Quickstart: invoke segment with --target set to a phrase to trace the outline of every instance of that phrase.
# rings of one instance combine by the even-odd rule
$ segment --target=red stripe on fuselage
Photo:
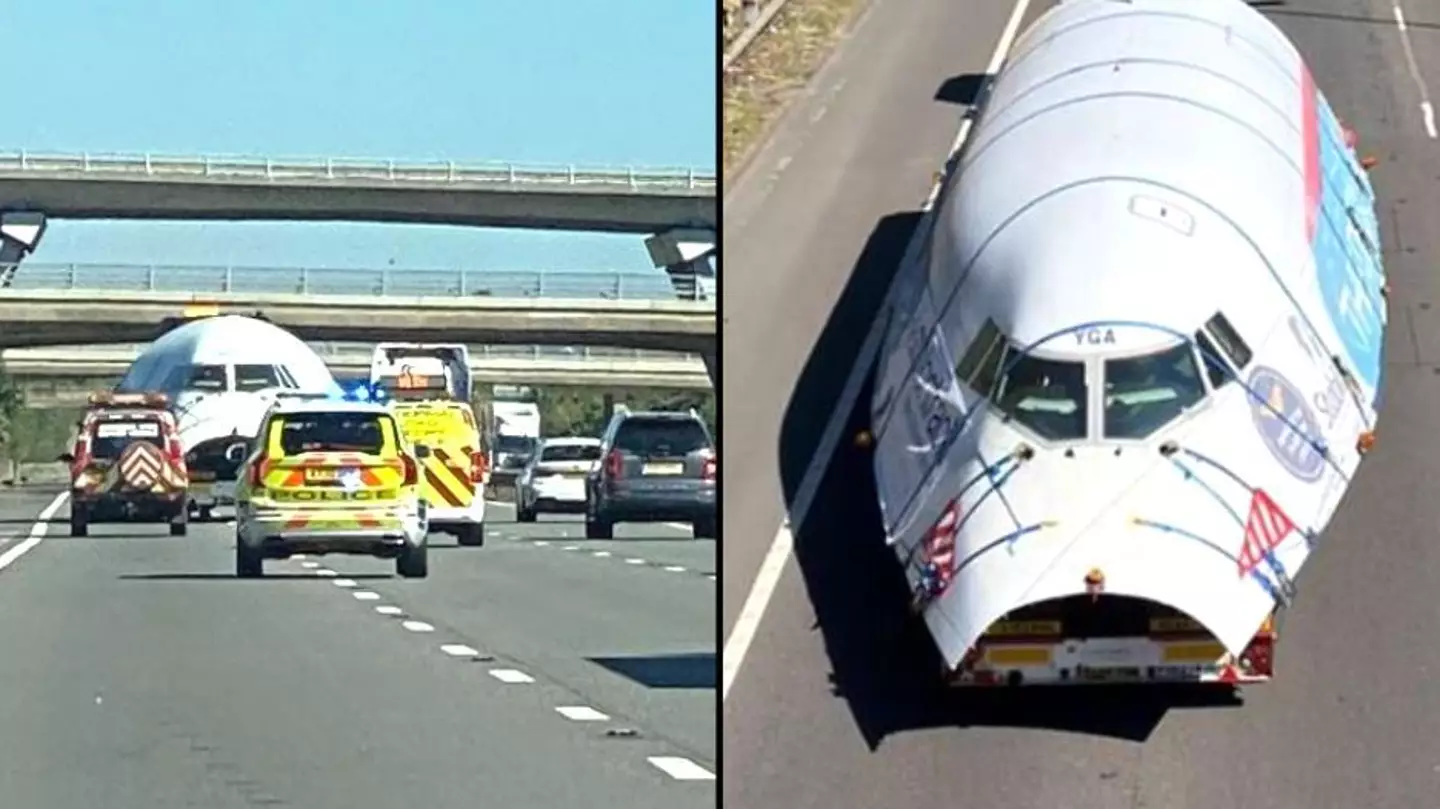
[[[1306,200],[1306,237],[1308,243],[1313,243],[1317,229],[1322,197],[1323,179],[1320,164],[1320,147],[1317,112],[1318,97],[1312,76],[1307,66],[1302,64],[1302,136],[1304,152],[1304,176]]]

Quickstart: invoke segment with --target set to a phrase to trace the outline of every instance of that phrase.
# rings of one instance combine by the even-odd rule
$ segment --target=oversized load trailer
[[[1047,684],[1126,681],[1263,682],[1271,677],[1278,619],[1294,597],[1296,581],[1375,437],[1387,311],[1375,194],[1353,145],[1294,46],[1262,15],[1239,0],[1067,0],[1044,15],[1023,35],[982,99],[975,125],[921,227],[890,302],[871,408],[874,476],[888,540],[905,569],[914,600],[954,684]]]

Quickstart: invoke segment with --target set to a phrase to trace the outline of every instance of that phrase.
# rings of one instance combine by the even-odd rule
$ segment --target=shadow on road
[[[592,662],[648,688],[681,689],[706,689],[713,690],[717,687],[716,664],[716,654],[712,652],[699,653],[616,657],[593,657],[588,659]]]
[[[1004,726],[1057,730],[1141,741],[1149,736],[1169,708],[1213,703],[1214,696],[1169,689],[1152,689],[956,690],[941,685],[942,664],[922,624],[908,615],[908,591],[899,563],[885,544],[868,452],[851,438],[869,427],[871,384],[868,380],[847,420],[837,450],[800,525],[793,527],[796,556],[832,666],[828,685],[847,705],[872,751],[890,734],[937,727]],[[787,504],[792,502],[859,350],[919,218],[915,213],[884,217],[875,228],[798,381],[781,429],[781,476]],[[813,672],[818,685],[825,672]]]
[[[989,78],[988,74],[967,73],[946,79],[937,90],[933,100],[963,106],[973,106],[977,100],[986,80]]]

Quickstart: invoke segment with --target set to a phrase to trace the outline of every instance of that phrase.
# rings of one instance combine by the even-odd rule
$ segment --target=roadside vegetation
[[[723,137],[722,176],[728,180],[741,169],[797,92],[802,91],[844,35],[850,23],[869,0],[791,0],[748,50],[724,74],[722,88],[724,130]],[[745,23],[741,0],[723,0],[722,40],[727,47],[744,29]]]

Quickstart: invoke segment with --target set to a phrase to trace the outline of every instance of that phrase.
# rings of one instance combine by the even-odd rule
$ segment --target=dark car
[[[616,411],[601,437],[601,462],[586,477],[586,537],[593,539],[612,539],[614,524],[621,522],[691,522],[695,537],[718,538],[716,502],[717,461],[713,440],[702,418],[695,412],[636,412]]]

